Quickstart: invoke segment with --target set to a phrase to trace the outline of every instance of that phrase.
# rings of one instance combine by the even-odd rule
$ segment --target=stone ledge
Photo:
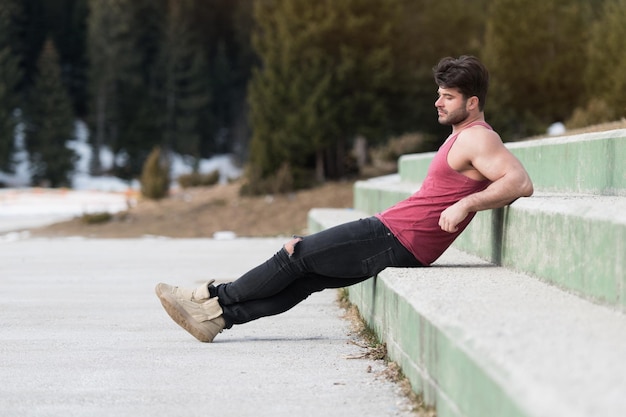
[[[473,254],[491,262],[532,275],[593,301],[607,304],[626,311],[626,198],[611,196],[562,195],[538,194],[534,197],[521,199],[506,208],[478,213],[469,227],[454,243],[454,247]]]
[[[533,197],[520,199],[506,208],[479,212],[467,230],[454,242],[454,247],[478,256],[488,261],[530,274],[586,297],[591,300],[617,306],[626,312],[626,199],[619,196],[607,196],[580,194],[553,194],[537,192]],[[405,198],[419,188],[419,184],[403,182],[398,177],[384,181],[362,181],[355,184],[355,208],[369,214],[377,213]]]
[[[399,269],[389,268],[373,279],[349,288],[350,300],[356,304],[366,320],[388,346],[390,358],[399,363],[417,392],[423,392],[429,404],[436,404],[438,416],[470,417],[503,416],[551,417],[556,416],[580,417],[592,415],[619,416],[626,407],[626,361],[626,315],[609,308],[594,304],[528,276],[499,267],[455,249],[450,249],[430,268]],[[309,213],[311,231],[368,215],[359,211],[316,209]]]
[[[626,157],[626,129],[583,134],[571,136],[530,140],[505,144],[513,154],[521,160],[534,182],[535,190],[556,193],[578,193],[626,196]],[[399,160],[399,173],[402,181],[420,183],[425,176],[429,165],[435,153],[405,154]]]

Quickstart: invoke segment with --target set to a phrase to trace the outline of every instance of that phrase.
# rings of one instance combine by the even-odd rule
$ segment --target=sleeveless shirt
[[[416,258],[423,265],[429,265],[437,259],[452,243],[468,225],[476,213],[472,211],[458,226],[458,231],[451,233],[442,230],[438,223],[442,211],[467,196],[483,190],[492,182],[488,180],[478,181],[470,178],[452,169],[447,162],[448,154],[461,132],[457,132],[441,145],[430,164],[427,174],[419,190],[406,199],[376,215],[382,222]],[[479,121],[471,124],[465,128],[480,125],[492,130],[491,126],[484,122]]]

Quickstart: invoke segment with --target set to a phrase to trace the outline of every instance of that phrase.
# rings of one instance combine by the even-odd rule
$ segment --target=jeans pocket
[[[383,251],[363,260],[362,263],[363,271],[365,275],[374,276],[381,272],[383,270],[388,267],[396,264],[394,254],[392,248],[388,248]]]

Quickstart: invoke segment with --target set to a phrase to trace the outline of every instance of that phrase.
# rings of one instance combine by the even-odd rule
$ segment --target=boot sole
[[[161,302],[161,303],[165,310],[172,319],[176,323],[200,341],[206,343],[212,342],[217,332],[207,332],[200,323],[197,322],[176,300],[170,293],[159,291],[159,287],[157,285],[156,293]]]

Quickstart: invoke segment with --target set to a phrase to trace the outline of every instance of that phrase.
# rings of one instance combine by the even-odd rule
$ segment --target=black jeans
[[[211,292],[217,296],[222,307],[227,328],[263,317],[279,314],[288,310],[305,299],[311,294],[327,288],[340,288],[355,284],[374,276],[387,267],[416,267],[421,265],[414,257],[377,218],[371,217],[340,225],[302,238],[297,244],[291,257],[284,247],[266,262],[254,268],[233,282],[219,285]]]

